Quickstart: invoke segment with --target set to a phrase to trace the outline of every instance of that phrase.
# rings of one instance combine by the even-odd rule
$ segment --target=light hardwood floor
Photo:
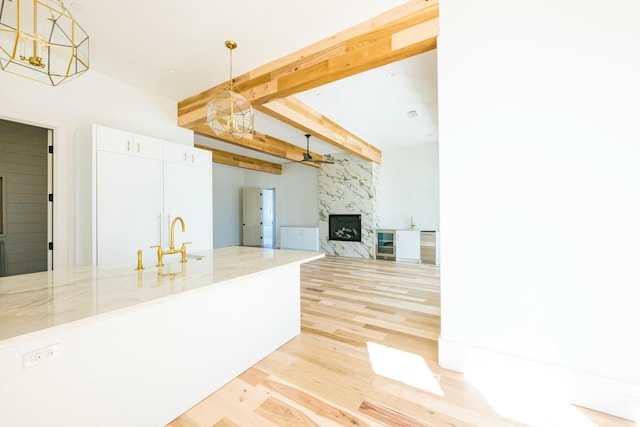
[[[562,417],[551,415],[546,407],[528,408],[539,415],[533,424],[515,414],[509,418],[498,415],[482,394],[461,374],[440,368],[437,362],[437,340],[440,330],[440,304],[439,271],[437,266],[335,257],[327,257],[302,266],[301,285],[302,333],[168,425],[172,427],[365,426],[435,427],[446,426],[501,426],[632,427],[635,423],[567,404]],[[379,368],[380,359],[394,362],[385,367]],[[372,362],[380,374],[373,372]]]

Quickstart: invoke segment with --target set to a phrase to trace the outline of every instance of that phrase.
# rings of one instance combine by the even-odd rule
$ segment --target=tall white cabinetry
[[[185,230],[183,234],[179,223],[176,224],[175,235],[175,246],[179,249],[179,242],[193,242],[186,248],[190,251],[212,249],[212,162],[211,153],[208,151],[173,143],[164,143],[164,173],[163,177],[164,197],[164,225],[166,246],[168,247],[170,221],[178,215],[185,221]]]
[[[208,152],[157,139],[96,125],[88,130],[77,134],[76,141],[76,229],[77,265],[92,265],[110,266],[135,264],[138,250],[143,249],[143,262],[146,267],[157,264],[156,250],[149,246],[160,245],[166,250],[169,245],[169,223],[176,216],[181,216],[185,222],[185,234],[177,223],[175,235],[176,245],[188,241],[193,242],[189,250],[211,249],[212,210],[211,201],[211,161]]]
[[[100,265],[109,266],[135,262],[137,250],[161,244],[161,220],[163,201],[162,189],[157,184],[162,182],[163,170],[163,141],[149,138],[142,138],[131,133],[105,128],[98,128],[96,143],[96,259]]]

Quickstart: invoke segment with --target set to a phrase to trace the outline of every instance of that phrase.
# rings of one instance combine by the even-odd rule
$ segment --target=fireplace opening
[[[329,240],[346,241],[361,242],[361,214],[349,214],[339,215],[329,214]]]

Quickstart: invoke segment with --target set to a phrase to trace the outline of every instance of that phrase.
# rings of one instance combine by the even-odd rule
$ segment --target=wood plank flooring
[[[439,270],[437,266],[335,257],[326,257],[302,266],[301,277],[302,333],[172,422],[168,427],[367,426],[420,427],[483,426],[490,427],[535,425],[500,416],[485,399],[461,374],[440,368],[437,362],[437,338],[440,332],[440,305]],[[632,427],[634,423],[567,404],[564,409],[572,414],[572,424],[549,417],[543,408],[535,409],[544,415],[535,426],[590,427]]]

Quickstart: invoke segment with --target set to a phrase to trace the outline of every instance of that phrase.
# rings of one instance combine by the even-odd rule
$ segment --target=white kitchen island
[[[23,426],[115,426],[156,427],[164,425],[300,333],[300,301],[299,284],[300,264],[323,257],[320,253],[240,247],[231,247],[200,253],[201,259],[191,257],[186,264],[165,261],[165,267],[148,266],[142,271],[134,271],[132,266],[109,269],[89,267],[0,278],[0,425]]]

